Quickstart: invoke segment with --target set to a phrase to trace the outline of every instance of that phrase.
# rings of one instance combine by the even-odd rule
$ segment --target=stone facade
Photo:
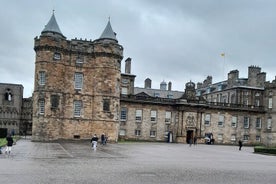
[[[252,66],[248,67],[248,78],[240,78],[238,70],[229,71],[227,80],[212,84],[212,76],[208,76],[203,82],[196,85],[191,81],[186,83],[184,91],[173,91],[171,81],[167,84],[164,80],[160,85],[160,89],[151,89],[151,79],[146,79],[144,88],[135,87],[135,76],[131,72],[131,58],[126,59],[125,73],[121,73],[121,61],[123,57],[123,47],[119,44],[109,22],[102,35],[99,39],[92,41],[77,39],[68,40],[60,31],[53,14],[49,22],[39,37],[35,38],[35,50],[36,54],[35,69],[35,83],[33,96],[32,137],[34,141],[48,141],[60,139],[90,139],[93,133],[99,134],[105,133],[111,141],[117,141],[118,138],[126,140],[138,140],[187,143],[197,137],[199,142],[205,142],[206,136],[212,136],[216,143],[223,144],[236,144],[240,140],[247,144],[257,144],[276,145],[275,125],[276,117],[276,82],[266,82],[266,73],[262,72],[260,67]]]
[[[194,83],[188,82],[185,87],[185,90],[180,97],[178,91],[171,91],[171,88],[167,89],[151,89],[148,83],[149,79],[146,79],[145,88],[135,88],[133,85],[129,84],[128,88],[134,88],[130,93],[121,95],[121,112],[120,133],[119,137],[123,139],[157,141],[169,141],[167,136],[172,137],[172,142],[178,142],[187,143],[195,137],[197,137],[199,142],[205,142],[205,137],[211,135],[215,139],[215,143],[224,144],[237,144],[238,140],[242,140],[245,144],[254,145],[262,144],[269,145],[276,145],[275,132],[275,126],[272,125],[275,120],[275,97],[275,80],[271,83],[265,81],[265,73],[261,71],[261,67],[250,66],[248,77],[240,79],[238,70],[232,71],[228,74],[228,80],[213,84],[211,75],[202,83],[198,83],[196,90]],[[151,122],[151,111],[156,111],[156,122]],[[165,122],[167,112],[171,112],[170,123]],[[138,113],[143,115],[137,122],[136,116],[139,109],[142,111]],[[126,79],[126,74],[122,74],[122,80]],[[155,96],[156,92],[163,97]],[[155,136],[150,132],[155,130]],[[141,131],[137,136],[137,130]],[[126,83],[122,85],[126,88]],[[133,74],[133,82],[135,77]],[[163,80],[162,85],[165,85]]]
[[[19,134],[22,135],[31,135],[32,133],[32,111],[33,113],[32,104],[32,97],[28,97],[30,98],[23,98],[22,105],[21,119],[20,128]]]
[[[0,83],[0,128],[7,128],[9,134],[10,133],[15,134],[19,134],[20,130],[21,118],[22,105],[23,95],[23,86],[19,84],[14,84]]]
[[[35,50],[36,54],[35,69],[35,84],[33,96],[33,122],[32,139],[35,141],[47,141],[61,139],[89,139],[95,133],[99,135],[102,133],[108,135],[110,141],[117,141],[119,121],[120,93],[120,76],[121,62],[123,49],[114,38],[102,38],[92,41],[74,39],[68,41],[60,32],[53,30],[47,30],[46,27],[40,36],[35,38]],[[53,21],[53,15],[50,21]]]

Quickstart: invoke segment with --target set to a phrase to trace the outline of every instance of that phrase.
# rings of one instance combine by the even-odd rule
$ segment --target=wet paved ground
[[[37,143],[22,139],[14,147],[10,156],[4,154],[0,155],[0,183],[36,184],[41,183],[57,184],[70,183],[113,184],[159,184],[163,183],[170,184],[236,184],[240,183],[245,184],[253,184],[257,183],[268,184],[276,184],[276,156],[253,154],[253,147],[243,147],[242,151],[238,151],[238,146],[200,145],[190,147],[185,144],[151,143],[132,143],[110,144],[104,146],[98,145],[97,151],[93,151],[88,142]]]

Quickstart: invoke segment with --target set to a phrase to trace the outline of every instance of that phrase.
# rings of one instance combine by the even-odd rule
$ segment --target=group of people
[[[97,148],[97,144],[99,139],[95,133],[91,140],[93,150],[96,150]],[[101,136],[101,144],[104,145],[108,142],[107,141],[108,137],[103,133]]]

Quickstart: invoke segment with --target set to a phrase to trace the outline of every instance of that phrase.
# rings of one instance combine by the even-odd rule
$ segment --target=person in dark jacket
[[[106,144],[106,137],[104,133],[101,135],[101,144],[104,145]]]
[[[14,142],[12,137],[10,136],[12,135],[8,135],[6,138],[7,142],[7,147],[5,153],[8,154],[6,153],[10,154],[11,153],[11,149],[13,145],[13,141]]]
[[[242,146],[242,141],[240,139],[238,142],[239,146],[239,150],[241,150],[241,149],[243,145]]]

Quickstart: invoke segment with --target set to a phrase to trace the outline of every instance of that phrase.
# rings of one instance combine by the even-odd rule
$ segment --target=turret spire
[[[55,11],[54,9],[51,17],[49,21],[41,33],[42,34],[54,34],[54,35],[56,34],[62,36],[64,39],[65,37],[60,30],[55,17],[54,12]]]
[[[100,35],[100,39],[112,39],[117,41],[116,34],[113,30],[110,23],[110,16],[107,24],[101,36]]]

